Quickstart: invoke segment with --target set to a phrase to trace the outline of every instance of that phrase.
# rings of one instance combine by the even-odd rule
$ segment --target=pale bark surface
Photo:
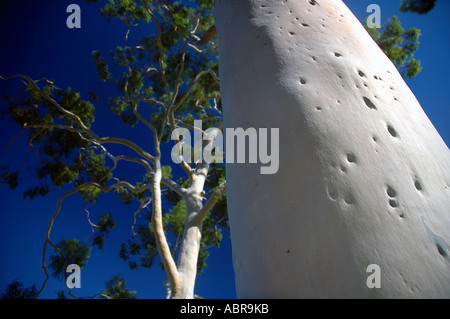
[[[297,1],[265,0],[216,0],[216,24],[220,46],[220,75],[225,127],[255,127],[280,128],[280,161],[278,174],[261,176],[258,164],[227,164],[227,194],[237,291],[238,297],[450,297],[450,152],[395,67],[369,36],[360,23],[341,0]],[[379,264],[381,272],[381,289],[368,289],[366,268],[371,264]]]

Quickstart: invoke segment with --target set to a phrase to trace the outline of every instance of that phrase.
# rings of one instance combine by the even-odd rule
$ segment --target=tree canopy
[[[421,61],[414,58],[414,52],[418,49],[420,33],[420,30],[416,28],[411,28],[407,30],[404,30],[398,17],[394,15],[394,16],[387,20],[380,30],[368,27],[366,22],[365,28],[378,45],[394,64],[405,79],[406,78],[414,78],[421,70]]]
[[[403,12],[412,12],[420,14],[425,14],[429,12],[429,11],[433,9],[437,1],[438,0],[403,0],[400,4],[400,11]]]

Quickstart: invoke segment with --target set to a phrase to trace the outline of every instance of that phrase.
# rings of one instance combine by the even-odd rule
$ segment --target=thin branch
[[[134,238],[136,238],[136,234],[134,230],[134,227],[136,223],[136,218],[137,214],[139,214],[142,209],[146,205],[145,201],[141,201],[140,205],[138,209],[133,215],[133,222],[131,228],[132,233]]]
[[[24,133],[30,129],[28,126],[27,128],[26,128],[19,132],[14,135],[6,147],[2,149],[0,149],[0,151],[4,151],[6,152],[18,136],[22,134],[23,133]]]
[[[130,148],[147,160],[152,163],[156,162],[155,161],[155,157],[145,151],[140,147],[136,144],[126,139],[121,138],[109,137],[103,137],[101,138],[96,138],[95,140],[100,144],[112,143],[117,144],[124,145]]]
[[[174,112],[182,105],[189,95],[192,89],[196,84],[201,77],[206,74],[210,74],[213,77],[214,81],[220,84],[219,80],[216,74],[212,69],[208,69],[208,70],[201,71],[195,76],[193,80],[190,84],[185,93],[178,102],[172,109],[171,111]]]
[[[225,193],[226,189],[226,181],[224,181],[218,186],[217,186],[213,194],[201,209],[197,216],[196,217],[196,223],[199,224],[203,221],[206,216],[217,202],[224,193]]]
[[[193,170],[189,164],[185,162],[181,153],[182,149],[181,150],[181,145],[178,133],[176,129],[176,127],[173,112],[169,111],[169,122],[172,129],[172,133],[174,136],[174,141],[177,148],[177,152],[179,157],[179,160],[180,164],[185,171],[191,181],[193,180],[194,176]]]
[[[157,247],[170,283],[171,289],[175,296],[181,290],[183,283],[182,279],[178,271],[177,267],[170,250],[164,230],[163,223],[162,212],[161,189],[160,185],[162,176],[161,168],[158,161],[155,166],[155,172],[152,185],[153,191],[152,193],[153,197],[153,205],[152,224],[155,236]]]
[[[117,187],[126,187],[136,193],[140,193],[151,188],[151,186],[144,186],[139,188],[135,188],[134,186],[127,182],[123,181],[118,181],[117,183],[112,185],[108,187],[104,187],[98,184],[99,183],[89,182],[85,183],[73,189],[60,196],[57,202],[57,208],[55,212],[50,219],[46,234],[46,238],[44,242],[42,256],[42,266],[46,278],[42,284],[40,289],[34,298],[36,299],[44,289],[45,285],[49,278],[46,265],[45,263],[47,244],[51,246],[63,257],[62,253],[59,248],[52,243],[50,239],[50,234],[53,227],[54,222],[56,218],[60,213],[62,201],[69,196],[74,194],[78,192],[82,189],[89,186],[95,187],[101,190],[106,193]]]
[[[109,137],[95,137],[91,139],[84,138],[85,140],[101,147],[105,153],[107,153],[110,157],[115,158],[107,152],[105,148],[100,145],[103,144],[108,144],[108,143],[124,145],[133,150],[139,155],[146,159],[150,162],[154,163],[154,158],[152,155],[145,151],[136,144],[126,139],[121,138]],[[75,133],[81,134],[86,132],[82,129],[77,129],[70,126],[55,124],[37,124],[35,125],[29,125],[28,128],[36,128],[59,129],[66,130]],[[126,160],[132,162],[140,163],[146,167],[149,172],[151,170],[150,165],[146,161],[142,159],[138,159],[126,156],[119,156],[118,159],[121,160]]]
[[[214,25],[208,29],[200,39],[198,39],[196,44],[200,46],[203,46],[208,44],[211,40],[217,33],[216,26]]]
[[[152,11],[150,9],[147,4],[146,0],[143,1],[146,10],[151,17],[154,21],[156,25],[158,31],[157,36],[157,42],[161,53],[159,59],[159,63],[161,70],[161,76],[166,90],[167,96],[171,97],[170,96],[170,91],[167,79],[165,72],[164,61],[165,51],[164,46],[163,46],[161,37],[162,35],[162,29],[159,21]]]
[[[42,126],[57,128],[61,128],[66,129],[73,132],[79,133],[82,138],[81,133],[85,133],[91,136],[92,140],[89,141],[100,144],[108,143],[112,143],[124,145],[130,148],[140,155],[145,159],[152,163],[154,162],[154,157],[150,154],[134,143],[126,139],[111,137],[104,137],[100,138],[85,125],[79,116],[67,110],[63,107],[56,101],[40,90],[32,79],[25,75],[15,75],[7,78],[3,78],[1,79],[23,78],[27,80],[37,93],[54,105],[59,111],[68,116],[74,119],[81,129],[76,129],[72,127],[68,126],[63,126],[55,124],[42,124]],[[39,127],[41,125],[32,125],[35,127]]]
[[[168,178],[164,177],[163,176],[161,182],[166,186],[168,186],[171,190],[175,191],[178,195],[183,196],[186,194],[187,190],[174,181]]]

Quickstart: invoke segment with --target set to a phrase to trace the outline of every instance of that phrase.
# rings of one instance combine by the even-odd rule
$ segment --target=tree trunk
[[[196,175],[192,183],[192,184],[184,198],[186,205],[186,219],[184,232],[177,265],[178,270],[183,281],[183,285],[179,296],[174,296],[175,298],[190,299],[194,299],[194,290],[197,271],[198,256],[200,250],[202,227],[202,220],[197,219],[202,207],[202,196],[203,188],[206,176]]]
[[[237,294],[241,298],[355,297],[359,298],[450,297],[450,261],[448,245],[450,241],[450,152],[395,67],[374,42],[341,0],[217,0],[215,9],[220,48],[220,75],[225,127],[280,128],[279,171],[272,175],[260,175],[260,164],[227,164],[227,193]],[[380,288],[370,288],[371,264],[379,265]]]

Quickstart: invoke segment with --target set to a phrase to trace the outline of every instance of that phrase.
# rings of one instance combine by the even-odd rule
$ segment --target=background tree
[[[437,0],[403,0],[400,4],[400,11],[403,12],[408,12],[408,11],[420,14],[424,14],[427,13],[434,8],[435,5]]]
[[[75,240],[53,244],[49,236],[54,221],[60,212],[62,200],[78,192],[86,203],[87,220],[95,232],[91,244],[101,248],[114,222],[111,215],[104,215],[96,225],[89,218],[88,207],[98,201],[102,194],[114,192],[123,203],[139,205],[134,213],[135,221],[130,232],[132,238],[121,246],[120,255],[133,268],[140,266],[151,267],[157,256],[168,275],[167,297],[193,297],[196,273],[206,267],[207,249],[220,244],[222,227],[226,227],[225,183],[223,165],[211,165],[204,161],[192,164],[184,160],[178,148],[179,166],[171,162],[170,147],[181,140],[177,133],[171,137],[171,131],[181,127],[192,129],[193,119],[202,120],[203,130],[209,127],[221,127],[221,107],[217,71],[217,44],[210,41],[214,35],[211,0],[195,0],[186,5],[176,1],[149,1],[111,0],[104,5],[101,15],[109,19],[121,19],[128,29],[123,45],[116,47],[107,59],[98,51],[92,51],[92,59],[100,79],[116,87],[117,96],[110,98],[109,105],[111,110],[120,117],[125,125],[147,127],[151,150],[140,146],[136,142],[120,137],[100,137],[94,131],[94,125],[97,96],[92,92],[90,101],[83,99],[80,94],[70,88],[62,89],[49,79],[34,80],[25,75],[9,76],[5,80],[19,79],[26,85],[20,93],[4,97],[9,106],[3,115],[11,119],[21,127],[19,134],[28,134],[29,148],[36,153],[37,163],[26,168],[33,172],[37,182],[25,191],[24,197],[32,198],[47,194],[52,186],[72,185],[72,189],[59,198],[57,209],[50,222],[43,250],[43,266],[46,278],[38,293],[42,291],[48,278],[46,262],[46,251],[49,245],[57,251],[50,258],[50,267],[59,279],[69,260],[85,263],[89,254],[89,248]],[[2,182],[14,188],[20,183],[22,170],[10,167],[2,167]],[[141,174],[119,175],[120,165],[125,162],[133,163],[143,168]],[[148,26],[149,35],[130,44],[129,35],[140,25]],[[148,212],[142,222],[136,217],[142,211]],[[172,171],[178,170],[180,165],[185,174],[172,175]],[[212,139],[202,142],[206,145],[212,143]],[[132,261],[130,256],[138,258],[140,262]]]
[[[367,27],[367,19],[363,22],[366,29],[371,36],[399,70],[403,77],[413,79],[422,69],[420,60],[414,59],[414,53],[418,48],[421,31],[417,28],[411,28],[405,31],[402,27],[399,18],[395,15],[387,20],[380,30],[376,28]],[[412,12],[420,14],[425,14],[433,9],[437,0],[402,0],[399,8],[400,12]]]
[[[35,285],[28,287],[24,287],[23,283],[16,280],[14,280],[6,287],[5,292],[0,295],[0,299],[33,299],[37,292],[36,286]]]
[[[364,25],[367,31],[383,51],[395,65],[404,78],[409,78],[413,79],[421,70],[421,65],[420,60],[414,59],[414,52],[418,49],[420,33],[420,30],[416,28],[411,28],[405,31],[402,26],[397,16],[394,15],[393,17],[387,20],[380,30],[376,28],[368,27],[366,20]]]
[[[113,299],[136,299],[137,297],[137,292],[135,291],[131,291],[126,288],[127,286],[127,282],[119,275],[115,275],[112,279],[106,282],[106,288],[104,292],[103,291],[103,295]],[[107,297],[102,297],[105,298]]]

